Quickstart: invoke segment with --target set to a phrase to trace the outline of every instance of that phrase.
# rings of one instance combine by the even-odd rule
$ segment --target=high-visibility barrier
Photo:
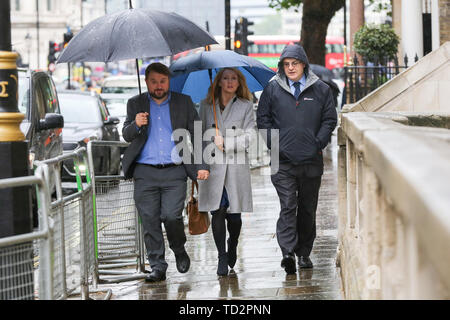
[[[88,142],[87,149],[90,172],[95,189],[93,191],[97,232],[96,233],[96,253],[98,264],[97,280],[101,283],[114,283],[145,278],[145,253],[142,228],[133,199],[134,188],[133,181],[125,180],[122,174],[103,176],[96,174],[94,164],[95,148],[114,148],[127,147],[129,143],[112,141],[94,141]]]

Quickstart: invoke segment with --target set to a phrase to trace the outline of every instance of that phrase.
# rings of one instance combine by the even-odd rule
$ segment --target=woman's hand
[[[207,180],[209,176],[209,171],[207,170],[198,170],[198,172],[197,179],[200,180]]]
[[[217,147],[223,152],[224,150],[224,138],[222,136],[218,135],[217,134],[214,138],[214,142]]]

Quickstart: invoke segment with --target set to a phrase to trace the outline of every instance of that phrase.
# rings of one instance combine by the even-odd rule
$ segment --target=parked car
[[[60,113],[58,98],[55,86],[50,76],[46,73],[41,71],[37,72],[23,69],[18,69],[19,80],[18,97],[18,105],[19,111],[25,114],[25,118],[21,123],[20,127],[28,142],[29,158],[30,169],[33,169],[33,164],[35,160],[43,160],[55,157],[62,154],[63,150],[61,132],[64,125],[64,121],[63,117]]]
[[[61,133],[64,126],[64,120],[60,110],[58,98],[54,83],[51,78],[46,72],[23,69],[18,69],[18,105],[19,111],[23,113],[25,117],[20,126],[21,130],[24,134],[28,143],[29,161],[29,166],[31,173],[35,167],[34,162],[37,160],[41,161],[59,156],[63,153],[63,143]],[[38,221],[36,199],[36,193],[32,191],[33,215],[33,227],[38,227]],[[52,175],[50,178],[50,189],[53,193],[55,189]]]
[[[97,93],[91,92],[62,91],[58,93],[60,102],[60,108],[65,120],[65,126],[63,132],[63,146],[64,152],[70,152],[82,146],[86,146],[90,140],[116,141],[120,141],[119,134],[116,126],[120,121],[118,117],[110,115],[105,103]],[[95,175],[119,175],[121,170],[120,165],[120,152],[118,147],[96,147],[93,149],[94,169]],[[69,160],[63,163],[63,172],[62,177],[63,181],[74,181],[76,176],[73,161]],[[85,166],[81,166],[80,171],[84,175]]]
[[[128,93],[132,95],[139,94],[139,87],[138,82],[137,75],[123,75],[119,76],[114,76],[106,77],[103,81],[101,88],[101,93]],[[145,78],[142,74],[140,77],[141,91],[146,93],[147,87],[145,82]]]
[[[127,115],[127,105],[128,99],[135,95],[130,93],[125,94],[111,93],[104,93],[100,96],[105,102],[108,109],[111,115],[119,118],[120,122],[117,127],[119,132],[120,138],[121,141],[125,141],[122,136],[122,131],[123,125]]]

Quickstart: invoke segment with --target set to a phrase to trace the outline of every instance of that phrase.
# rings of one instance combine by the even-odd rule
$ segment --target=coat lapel
[[[150,108],[150,102],[147,93],[142,93],[144,94],[141,94],[139,103],[137,105],[139,109],[137,112],[138,113],[147,112],[150,114],[149,115],[148,119],[151,119]],[[147,129],[143,131],[144,135],[146,140],[148,136],[148,130],[150,129],[151,125],[151,121],[149,120],[147,127]]]
[[[220,111],[219,100],[217,98],[215,106],[217,118],[217,123],[219,130],[223,136],[225,134],[224,123],[223,117]],[[213,110],[210,111],[213,113],[213,118],[214,116]]]
[[[175,109],[176,109],[176,105],[175,96],[172,92],[171,95],[169,105],[169,109],[171,122],[172,130],[176,130],[177,129],[175,125],[177,123],[176,120],[178,114]]]
[[[223,123],[224,121],[225,123],[228,117],[231,112],[231,107],[232,109],[233,104],[237,98],[235,95],[228,103],[225,108],[222,114],[221,114]]]

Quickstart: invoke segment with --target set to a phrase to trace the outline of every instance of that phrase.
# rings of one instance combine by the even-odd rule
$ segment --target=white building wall
[[[408,56],[408,63],[409,65],[414,62],[414,58],[416,54],[420,59],[423,55],[423,34],[422,11],[422,0],[402,0],[401,14],[402,32],[401,38],[403,50],[404,54]]]
[[[58,43],[63,42],[63,35],[69,26],[74,31],[79,30],[81,23],[81,0],[38,0],[39,8],[39,35],[37,30],[38,13],[35,0],[11,0],[11,34],[13,50],[21,54],[23,63],[29,64],[30,68],[37,69],[47,69],[47,59],[49,47],[49,41],[54,41]],[[83,2],[83,24],[85,25],[90,21],[104,14],[104,1],[91,1]],[[19,6],[17,11],[16,3],[17,1]]]

